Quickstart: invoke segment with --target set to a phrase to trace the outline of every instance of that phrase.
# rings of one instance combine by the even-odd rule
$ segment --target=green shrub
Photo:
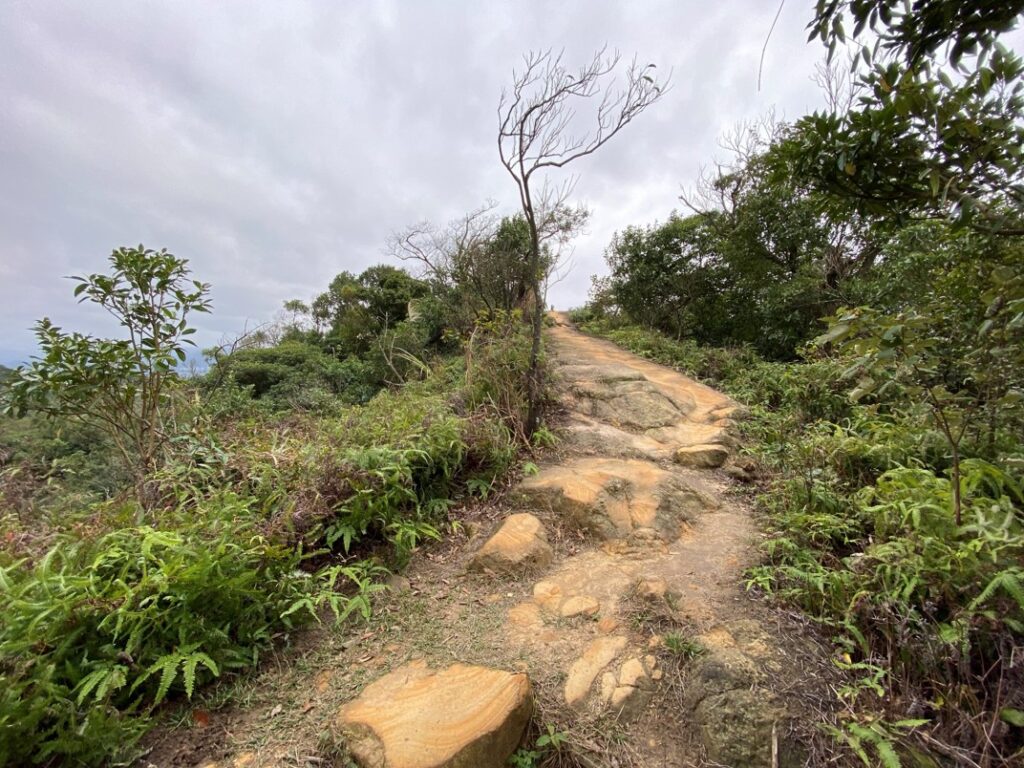
[[[488,483],[510,465],[515,449],[507,430],[495,417],[477,409],[462,417],[453,409],[464,406],[464,398],[441,393],[449,386],[448,372],[442,369],[426,381],[410,383],[400,389],[382,392],[363,406],[352,406],[331,417],[309,415],[298,421],[291,415],[286,429],[275,428],[275,421],[256,421],[235,435],[235,440],[227,446],[228,464],[209,478],[210,487],[233,482],[239,492],[253,497],[255,508],[263,510],[273,530],[315,546],[325,545],[346,551],[384,540],[397,545],[396,554],[400,561],[420,537],[437,535],[432,527],[444,519],[450,501],[466,491],[470,480],[480,476]]]
[[[492,318],[479,322],[466,345],[465,395],[467,408],[485,410],[496,415],[521,442],[529,443],[524,431],[528,408],[528,386],[527,375],[531,344],[531,337],[519,311],[509,313],[498,313]]]
[[[0,512],[5,506],[28,526],[40,518],[56,516],[71,506],[79,506],[113,496],[131,481],[131,476],[118,461],[115,448],[102,432],[83,424],[69,421],[58,421],[34,414],[25,417],[0,419]]]
[[[416,366],[418,380],[379,393],[363,405],[342,405],[282,413],[262,406],[237,386],[220,387],[205,408],[198,406],[191,430],[172,440],[168,462],[148,478],[154,491],[153,526],[133,526],[134,504],[111,502],[80,506],[37,538],[35,547],[12,547],[0,555],[0,766],[63,759],[76,764],[95,764],[128,758],[154,707],[169,697],[190,697],[200,685],[256,665],[263,651],[327,608],[341,619],[354,612],[366,617],[384,561],[401,565],[424,538],[436,538],[454,500],[487,489],[514,461],[517,443],[477,381],[467,386],[464,361],[458,359],[436,367]],[[323,355],[300,344],[241,359],[267,366],[321,366]],[[506,362],[509,375],[521,356],[503,347],[519,337],[488,341],[487,354]],[[1,516],[2,542],[19,533]],[[307,574],[313,556],[326,567]],[[330,360],[322,371],[354,364]]]
[[[345,404],[365,402],[379,390],[383,382],[379,365],[363,358],[353,357],[339,360],[313,344],[297,340],[287,340],[272,347],[243,349],[221,360],[216,365],[220,370],[213,373],[211,378],[218,381],[226,375],[243,388],[249,388],[252,397],[266,402],[272,410],[292,409],[314,411],[328,411],[338,406],[336,399]]]
[[[678,368],[725,390],[750,408],[751,418],[743,424],[750,450],[768,470],[768,486],[756,499],[770,534],[765,545],[766,563],[751,569],[748,583],[804,610],[832,632],[851,683],[839,692],[850,707],[865,714],[850,727],[879,724],[878,738],[902,741],[911,723],[924,725],[954,743],[970,721],[1003,722],[992,742],[1001,755],[1019,754],[1024,745],[1024,729],[1013,724],[1024,709],[1024,677],[1012,651],[1024,641],[1024,500],[1019,473],[1020,436],[997,443],[964,442],[995,461],[969,455],[959,466],[963,521],[959,527],[953,514],[953,479],[948,443],[929,418],[926,404],[903,399],[876,400],[869,405],[854,405],[846,395],[841,366],[828,359],[797,363],[764,363],[745,350],[711,350],[637,327],[596,322],[584,326],[647,358]]]
[[[310,610],[298,611],[302,600],[320,599],[317,579],[298,570],[302,557],[298,550],[268,541],[251,521],[253,512],[242,499],[227,493],[178,522],[179,530],[133,527],[116,530],[91,541],[62,538],[35,563],[17,563],[0,570],[0,713],[0,765],[17,765],[60,757],[90,765],[126,751],[145,727],[136,719],[171,694],[191,696],[196,687],[220,675],[253,666],[281,632],[314,616]]]

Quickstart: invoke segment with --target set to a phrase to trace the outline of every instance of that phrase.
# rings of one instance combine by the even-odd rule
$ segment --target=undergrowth
[[[130,761],[155,709],[166,700],[189,698],[203,685],[256,666],[264,652],[287,641],[297,626],[330,618],[367,617],[388,570],[401,567],[421,541],[441,537],[452,506],[461,499],[486,494],[516,462],[523,389],[514,372],[524,365],[522,325],[514,322],[500,333],[485,327],[472,339],[469,355],[417,366],[409,381],[358,406],[275,413],[225,391],[201,406],[191,429],[174,439],[169,460],[150,479],[154,497],[145,525],[137,525],[137,501],[127,494],[84,493],[43,464],[0,460],[0,765],[49,764],[110,764]],[[101,466],[100,458],[83,450],[75,459]],[[29,421],[7,423],[29,433],[41,428]]]
[[[849,683],[839,691],[840,716],[828,730],[848,755],[866,765],[932,765],[926,755],[967,765],[1011,765],[1024,758],[1024,512],[1020,471],[1024,452],[1019,423],[1008,416],[996,434],[965,434],[958,468],[962,523],[955,523],[951,456],[925,405],[905,398],[854,404],[847,395],[839,360],[813,355],[799,363],[766,362],[748,349],[709,349],[641,328],[598,320],[582,327],[639,355],[673,367],[724,390],[748,407],[751,416],[740,426],[765,478],[756,501],[769,532],[764,548],[764,563],[749,571],[749,587],[807,611],[834,637],[836,664],[845,671]]]

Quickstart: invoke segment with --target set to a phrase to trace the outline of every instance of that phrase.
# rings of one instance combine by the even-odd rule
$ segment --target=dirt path
[[[388,671],[388,696],[395,698],[394,675],[408,674],[410,660],[439,670],[456,662],[528,674],[536,704],[534,724],[566,732],[571,751],[552,764],[595,766],[796,766],[806,760],[803,701],[822,654],[745,594],[741,577],[755,557],[757,532],[748,508],[723,468],[735,460],[734,422],[743,409],[721,393],[575,330],[558,314],[547,338],[559,401],[558,446],[540,467],[495,503],[475,508],[462,533],[415,560],[370,624],[345,637],[326,628],[306,638],[299,656],[243,685],[242,702],[183,724],[156,745],[149,765],[201,765],[226,767],[352,765],[337,754],[337,712]],[[412,765],[436,766],[415,750]],[[472,710],[458,724],[472,731]],[[415,739],[432,727],[414,723]],[[469,692],[455,706],[473,707]]]
[[[535,658],[564,670],[563,701],[596,730],[611,720],[629,733],[632,760],[639,765],[783,765],[799,763],[799,745],[787,735],[794,716],[774,690],[791,659],[773,650],[779,645],[742,589],[742,575],[756,555],[756,530],[747,507],[731,492],[734,486],[719,469],[732,458],[736,444],[733,429],[743,409],[728,397],[665,367],[646,361],[607,342],[580,334],[559,314],[547,339],[565,419],[560,457],[520,484],[520,505],[534,510],[547,524],[572,526],[582,531],[588,546],[559,560],[534,583],[531,599],[510,608],[507,633],[532,649]]]

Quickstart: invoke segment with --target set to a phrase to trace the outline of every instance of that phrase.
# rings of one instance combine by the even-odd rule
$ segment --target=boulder
[[[678,448],[674,455],[675,461],[684,466],[694,468],[714,468],[721,467],[729,457],[729,450],[723,446],[715,444],[704,444]]]
[[[440,671],[431,670],[423,661],[413,661],[381,678],[366,688],[360,696],[340,709],[332,723],[334,736],[344,745],[360,768],[502,768],[517,746],[532,714],[533,703],[531,687],[527,676],[482,667],[457,664]]]
[[[731,478],[740,482],[747,483],[752,482],[753,479],[749,472],[742,467],[734,465],[726,466],[724,472]]]
[[[778,743],[777,765],[781,768],[795,768],[803,763],[799,749],[780,736],[786,731],[786,712],[770,693],[762,689],[736,689],[703,699],[694,714],[708,758],[716,764],[727,765],[733,768],[761,768],[772,765],[773,740]]]
[[[511,574],[540,569],[549,566],[553,557],[553,552],[542,524],[534,515],[527,513],[520,513],[509,516],[499,529],[481,548],[470,561],[469,568],[476,570],[488,570],[496,573]]]
[[[800,747],[789,738],[789,713],[773,693],[761,686],[766,678],[763,669],[770,651],[763,644],[763,632],[755,621],[739,621],[712,629],[697,638],[707,652],[688,665],[684,700],[692,710],[692,718],[698,729],[709,758],[714,762],[738,768],[758,768],[771,765],[772,741],[777,742],[779,768],[790,768],[803,764]]]

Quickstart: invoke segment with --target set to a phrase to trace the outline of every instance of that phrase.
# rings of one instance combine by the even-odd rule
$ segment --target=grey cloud
[[[98,315],[74,303],[60,275],[101,270],[112,247],[141,242],[189,257],[198,276],[214,285],[215,314],[199,319],[204,345],[240,328],[247,319],[270,318],[286,298],[312,296],[342,269],[357,271],[380,260],[387,233],[417,219],[447,220],[491,197],[512,208],[515,190],[498,162],[495,146],[496,101],[525,50],[564,47],[567,61],[583,60],[604,43],[675,73],[671,94],[597,154],[578,163],[576,197],[594,210],[590,231],[576,243],[576,270],[553,290],[552,300],[561,307],[583,302],[591,273],[601,271],[603,250],[615,229],[663,218],[677,205],[677,192],[715,152],[720,132],[773,106],[793,118],[820,103],[810,77],[821,50],[803,42],[811,3],[787,3],[768,48],[761,92],[756,89],[758,60],[776,6],[763,0],[720,2],[346,2],[128,2],[78,3],[41,0],[6,5],[0,34],[0,361],[21,358],[32,349],[31,323],[45,314],[66,325],[97,333],[111,330]]]

